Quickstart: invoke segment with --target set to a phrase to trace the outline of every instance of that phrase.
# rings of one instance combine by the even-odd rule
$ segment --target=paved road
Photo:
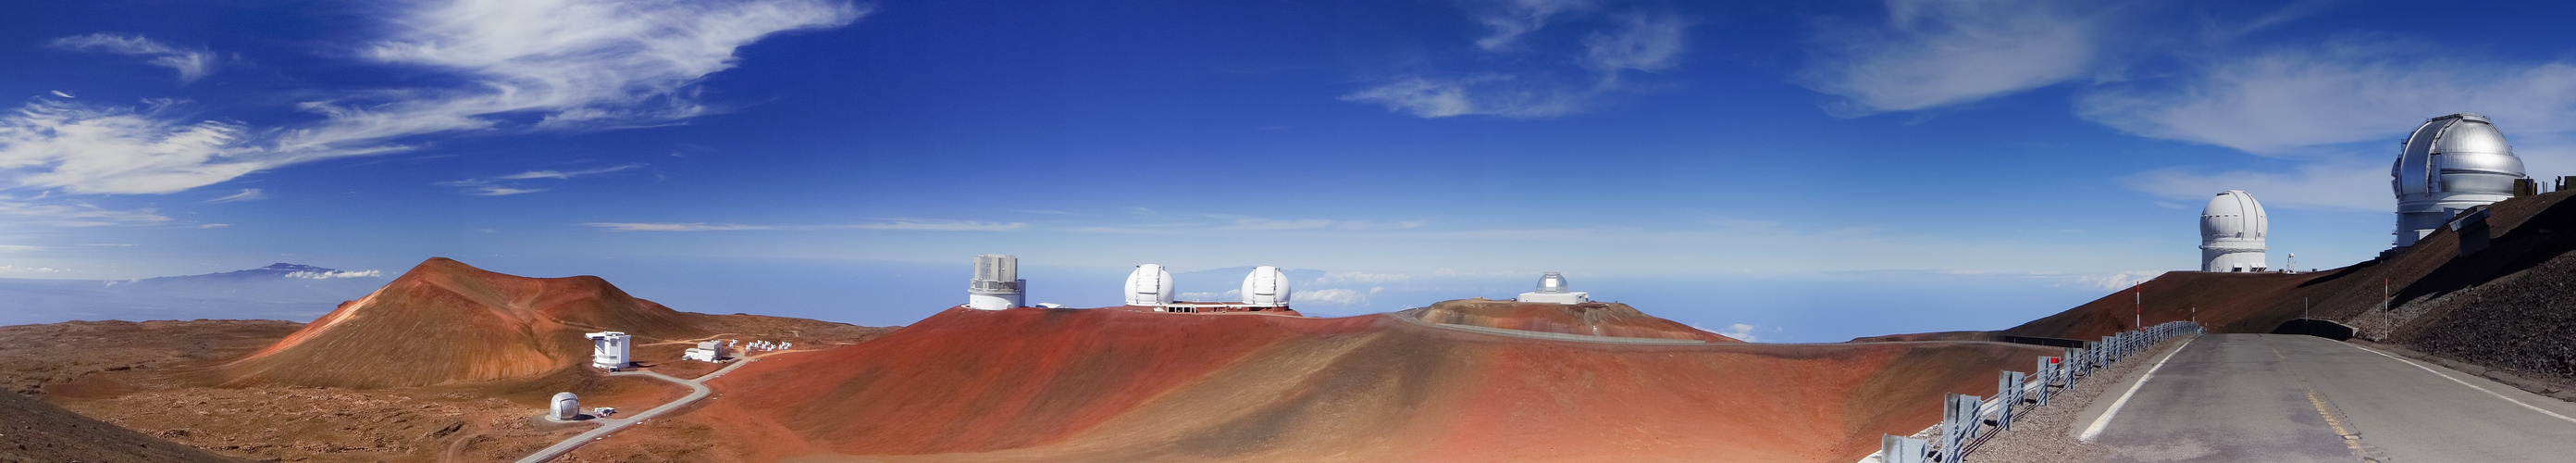
[[[2166,362],[2115,414],[2104,404],[2081,415],[2075,433],[2109,413],[2095,442],[2113,450],[2107,461],[2241,461],[2298,462],[2410,461],[2559,462],[2576,461],[2576,406],[2431,364],[2402,359],[2334,340],[2298,335],[2231,334],[2202,336],[2162,360]],[[2117,384],[2112,391],[2128,391],[2130,384]]]
[[[590,421],[602,424],[598,427],[564,440],[519,460],[518,463],[541,463],[627,427],[705,398],[711,394],[711,389],[705,386],[703,382],[720,377],[735,369],[758,360],[760,355],[744,358],[716,371],[695,379],[685,380],[651,371],[610,373],[614,376],[635,376],[650,377],[683,385],[692,389],[691,393],[679,399],[626,418],[598,418]]]

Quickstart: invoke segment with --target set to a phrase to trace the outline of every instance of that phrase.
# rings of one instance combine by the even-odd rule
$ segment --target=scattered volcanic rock
[[[1877,449],[1880,434],[1911,434],[1936,421],[1943,392],[1991,394],[1997,370],[2027,368],[2033,358],[2056,349],[1988,342],[1767,345],[1750,343],[1646,344],[1536,339],[1440,328],[1390,314],[1337,318],[1178,314],[1122,309],[981,311],[958,307],[867,343],[760,361],[713,382],[724,395],[683,419],[713,420],[717,440],[745,446],[744,460],[771,460],[821,452],[815,459],[1011,461],[1268,460],[1542,460],[1849,461]]]
[[[597,277],[527,278],[486,271],[447,258],[431,258],[367,296],[346,303],[282,340],[250,356],[220,367],[225,383],[357,388],[428,385],[441,383],[533,379],[587,362],[590,345],[583,332],[623,331],[644,341],[692,338],[712,334],[696,326],[708,316],[679,312],[629,295]]]
[[[1426,322],[1554,333],[1619,337],[1699,340],[1713,342],[1743,342],[1647,314],[1625,304],[1612,302],[1590,302],[1578,304],[1529,303],[1506,300],[1466,299],[1437,302],[1429,306],[1397,312],[1395,316],[1409,317]]]
[[[88,462],[99,461],[122,462],[229,462],[238,461],[89,418],[18,394],[0,392],[0,462]]]

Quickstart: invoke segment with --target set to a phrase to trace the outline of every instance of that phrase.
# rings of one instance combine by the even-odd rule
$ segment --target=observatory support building
[[[2462,211],[2513,197],[2517,181],[2527,179],[2522,161],[2515,155],[2500,132],[2486,116],[2476,113],[2463,112],[2429,119],[2404,140],[2401,155],[2392,167],[2392,185],[2398,203],[2394,246],[2408,247],[2443,225]]]
[[[2206,206],[2200,218],[2200,229],[2204,239],[2201,248],[2204,272],[2257,272],[2267,270],[2267,259],[2265,239],[2268,232],[2268,217],[2260,203],[2242,190],[2229,190],[2217,194]]]
[[[1003,310],[1024,306],[1025,280],[1016,278],[1016,257],[1012,255],[988,255],[977,255],[974,278],[970,282],[970,299],[967,307],[980,310]]]

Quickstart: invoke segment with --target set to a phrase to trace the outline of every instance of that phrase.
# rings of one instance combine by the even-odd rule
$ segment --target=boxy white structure
[[[594,341],[593,366],[604,369],[621,369],[631,365],[631,354],[632,340],[630,336],[621,332],[610,331],[606,332],[587,333],[586,337]]]
[[[708,362],[719,362],[728,357],[725,345],[720,341],[710,341],[698,342],[698,346],[684,351],[684,360],[694,360]]]
[[[1012,255],[1000,255],[988,254],[977,256],[974,276],[970,283],[970,297],[967,307],[979,310],[1003,310],[1023,306],[1025,281],[1016,277],[1016,257]]]

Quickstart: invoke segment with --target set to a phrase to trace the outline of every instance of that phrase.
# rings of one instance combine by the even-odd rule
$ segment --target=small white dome
[[[1245,279],[1241,287],[1242,301],[1249,305],[1264,307],[1283,307],[1289,305],[1290,295],[1289,281],[1283,272],[1272,266],[1258,266]]]
[[[1164,267],[1157,264],[1145,264],[1137,266],[1126,281],[1125,303],[1129,305],[1151,307],[1168,305],[1172,303],[1174,294],[1174,285],[1170,274]]]
[[[570,392],[561,392],[553,396],[550,416],[557,420],[572,420],[578,418],[580,408],[576,395]]]

